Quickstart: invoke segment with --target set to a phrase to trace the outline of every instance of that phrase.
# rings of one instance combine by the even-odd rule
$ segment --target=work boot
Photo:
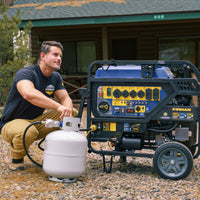
[[[9,164],[9,168],[11,171],[24,170],[25,168],[23,161],[18,163],[13,163],[13,162]]]
[[[22,170],[26,169],[25,168],[24,161],[23,157],[22,159],[13,159],[11,156],[11,152],[9,155],[9,164],[8,168],[13,171]]]

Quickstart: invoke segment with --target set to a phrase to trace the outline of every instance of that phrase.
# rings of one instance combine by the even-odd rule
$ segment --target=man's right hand
[[[62,121],[63,117],[72,117],[72,109],[69,108],[62,105],[60,105],[57,109],[57,111],[61,113],[61,116],[60,117]]]

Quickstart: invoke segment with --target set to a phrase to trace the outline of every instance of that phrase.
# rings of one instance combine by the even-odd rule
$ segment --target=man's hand
[[[57,111],[61,113],[60,118],[62,121],[63,117],[72,117],[72,110],[71,109],[66,107],[62,105],[58,107],[57,110]]]
[[[60,90],[62,89],[55,91],[55,96],[59,101],[61,105],[58,108],[57,106],[57,111],[61,113],[61,117],[60,115],[61,121],[65,116],[68,117],[72,117],[73,111],[73,104],[71,98],[69,96],[67,91],[65,90]]]

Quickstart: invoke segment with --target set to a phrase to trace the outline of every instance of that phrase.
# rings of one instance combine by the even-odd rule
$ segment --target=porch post
[[[104,26],[102,28],[102,40],[103,54],[103,60],[108,60],[108,41],[107,28],[108,27]]]

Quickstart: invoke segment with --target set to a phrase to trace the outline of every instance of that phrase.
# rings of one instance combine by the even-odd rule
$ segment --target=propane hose
[[[108,141],[108,146],[111,151],[113,151],[113,148],[112,148],[110,143],[112,142]]]
[[[174,123],[174,124],[171,128],[167,129],[163,130],[165,129],[163,129],[149,128],[146,130],[156,132],[166,133],[171,131],[175,129],[177,125],[177,123]]]
[[[97,130],[97,126],[93,124],[94,125],[91,125],[90,129],[87,133],[85,137],[87,138],[91,131],[96,131]]]
[[[86,135],[85,134],[86,139],[87,137],[90,133],[92,131],[96,131],[97,130],[97,126],[95,125],[90,125],[92,126],[88,129],[81,129],[78,131],[88,131]]]
[[[35,124],[41,124],[45,122],[41,121],[37,121],[35,122],[34,122],[28,125],[25,130],[23,136],[23,143],[24,149],[29,159],[35,164],[40,167],[42,167],[42,165],[38,163],[34,160],[33,160],[28,151],[26,147],[25,139],[26,135],[27,132],[30,127]],[[39,144],[42,144],[40,143],[44,141],[44,139],[43,139]]]
[[[24,132],[23,137],[23,145],[26,153],[29,159],[35,164],[40,167],[42,167],[42,165],[38,163],[34,160],[33,160],[28,151],[26,147],[25,140],[26,135],[27,131],[32,125],[37,124],[45,124],[45,127],[50,128],[56,127],[60,127],[62,123],[62,121],[60,122],[61,121],[56,121],[51,119],[47,119],[44,121],[37,121],[32,123],[27,126]],[[46,139],[44,138],[39,142],[38,146],[40,149],[44,151],[44,149],[40,147],[41,143]]]

